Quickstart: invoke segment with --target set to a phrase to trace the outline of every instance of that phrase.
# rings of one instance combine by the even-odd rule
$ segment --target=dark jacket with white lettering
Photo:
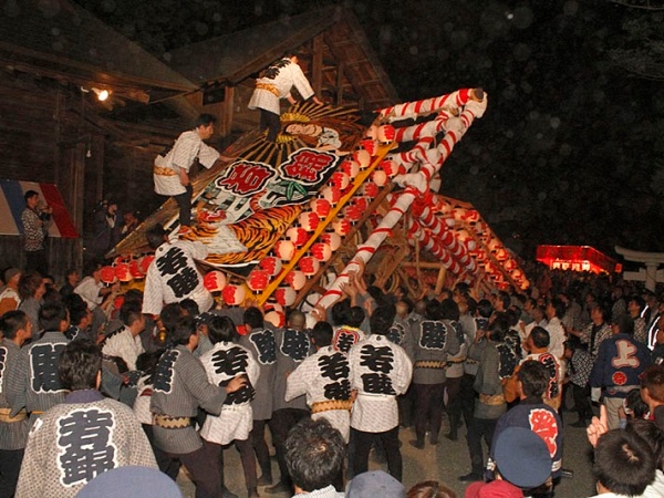
[[[440,384],[445,383],[446,379],[445,369],[448,358],[448,354],[453,355],[459,352],[460,345],[454,324],[448,320],[430,320],[426,319],[415,325],[416,329],[415,340],[409,353],[413,362],[413,377],[412,382],[416,384]]]
[[[273,409],[273,394],[274,382],[276,371],[276,344],[274,332],[268,328],[252,330],[249,334],[240,337],[238,343],[247,349],[252,352],[260,367],[260,373],[258,381],[255,388],[256,393],[252,403],[253,420],[268,420],[272,417]]]
[[[164,352],[159,360],[154,377],[151,405],[151,413],[176,417],[195,417],[199,408],[218,416],[227,395],[225,389],[209,382],[205,369],[198,359],[182,344]],[[182,428],[165,428],[153,425],[154,444],[163,451],[174,454],[184,454],[192,452],[202,447],[202,440],[192,425]]]
[[[40,339],[22,348],[21,353],[21,358],[16,368],[9,372],[7,397],[12,409],[12,416],[16,415],[21,409],[26,408],[31,414],[31,423],[41,413],[64,401],[66,390],[62,387],[58,371],[60,356],[69,341],[64,334],[56,331],[44,332]]]
[[[273,411],[289,408],[308,410],[306,399],[304,395],[296,397],[289,402],[285,402],[285,396],[287,385],[287,376],[296,369],[300,363],[312,353],[312,346],[310,340],[309,332],[305,330],[279,329],[275,331],[275,338],[277,350],[277,365],[273,391],[274,395],[273,400]]]
[[[605,396],[625,398],[628,392],[640,386],[640,381],[639,377],[646,367],[651,364],[651,354],[647,346],[635,340],[628,334],[619,333],[601,342],[589,380],[590,387],[605,387]]]
[[[70,393],[64,402],[48,410],[40,419],[36,420],[30,432],[20,473],[16,498],[58,498],[75,497],[82,487],[97,475],[111,469],[126,466],[157,467],[153,453],[144,431],[130,408],[114,400],[104,398],[97,390],[83,390]]]
[[[21,360],[21,351],[18,345],[7,339],[0,340],[0,408],[4,412],[8,410],[11,412],[11,406],[7,398],[8,380],[9,372],[19,367],[18,364]],[[25,447],[30,425],[26,416],[22,421],[10,422],[0,421],[0,450],[17,450]],[[3,413],[3,418],[8,416],[10,413]]]

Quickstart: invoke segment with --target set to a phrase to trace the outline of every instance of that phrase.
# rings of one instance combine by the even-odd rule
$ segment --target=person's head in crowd
[[[359,306],[354,306],[349,309],[346,323],[344,325],[355,328],[359,328],[364,321],[365,317],[365,312],[363,308]]]
[[[331,312],[331,317],[332,321],[335,326],[341,326],[346,324],[351,307],[349,299],[336,302],[332,307]]]
[[[548,304],[546,308],[546,315],[549,320],[551,320],[554,318],[562,318],[565,312],[566,307],[564,302],[563,302],[558,298],[552,298]]]
[[[511,298],[509,294],[505,291],[501,290],[498,294],[495,301],[495,305],[496,311],[507,311],[510,306],[511,302]]]
[[[408,297],[408,290],[405,286],[401,285],[402,286],[399,286],[395,289],[393,294],[394,294],[395,299],[400,300],[409,298]]]
[[[378,287],[374,285],[370,285],[367,289],[367,291],[371,297],[375,300],[378,305],[380,305],[384,303],[386,299],[386,297],[383,291]]]
[[[454,290],[454,294],[455,298],[458,296],[462,296],[466,298],[470,297],[470,285],[466,282],[460,282],[455,285]]]
[[[314,326],[311,333],[311,338],[312,342],[317,349],[331,345],[333,336],[333,329],[331,325],[327,322],[317,322]]]
[[[653,422],[640,417],[630,419],[626,426],[625,430],[633,433],[639,436],[650,446],[655,462],[656,468],[659,470],[664,470],[664,432]]]
[[[27,190],[24,194],[24,199],[28,208],[35,210],[39,204],[39,192],[32,190]]]
[[[179,302],[180,306],[184,311],[185,313],[194,318],[196,318],[200,313],[198,305],[195,300],[189,298],[183,300]]]
[[[149,247],[153,249],[156,249],[163,244],[166,240],[166,232],[161,224],[158,224],[146,231],[146,237]]]
[[[597,482],[596,486],[598,494],[611,492],[619,495],[632,496],[638,496],[642,495],[647,486],[652,483],[655,477],[656,463],[651,448],[641,437],[632,432],[614,428],[600,437],[594,452],[593,474]]]
[[[218,316],[214,315],[208,322],[208,337],[213,344],[216,344],[220,342],[234,342],[237,338],[238,334],[234,323],[231,318],[224,316]]]
[[[548,331],[542,327],[536,325],[531,331],[527,339],[526,344],[527,345],[526,349],[532,353],[537,352],[546,352],[550,344],[550,336]]]
[[[136,364],[136,370],[140,371],[145,375],[150,375],[154,374],[159,358],[163,354],[163,350],[156,350],[158,351],[146,352],[142,353],[137,357]]]
[[[662,405],[664,405],[664,366],[660,365],[652,365],[647,367],[641,375],[641,396],[643,400],[649,407],[651,412],[653,412],[655,407]]]
[[[120,319],[124,324],[125,326],[129,328],[134,336],[135,336],[145,330],[145,317],[142,312],[141,305],[134,301],[125,301],[120,308]]]
[[[507,333],[509,329],[509,324],[506,318],[501,314],[489,325],[489,328],[486,334],[486,338],[492,342],[501,342],[504,340]]]
[[[383,335],[387,335],[394,321],[396,311],[394,306],[380,306],[374,311],[370,318],[370,326],[372,334]]]
[[[397,315],[402,318],[406,318],[414,309],[414,305],[410,299],[405,297],[398,300],[395,305]]]
[[[44,275],[43,276],[43,280],[47,290],[55,289],[55,280],[53,276],[48,274]]]
[[[63,302],[63,296],[58,290],[53,287],[48,287],[42,298],[42,303],[55,302]]]
[[[73,287],[77,285],[80,280],[80,274],[78,270],[79,269],[71,268],[66,271],[65,276],[66,283]]]
[[[535,298],[531,297],[527,297],[524,302],[523,310],[527,313],[531,314],[532,310],[538,306],[537,304],[537,300]]]
[[[456,302],[452,299],[449,298],[444,300],[440,303],[440,308],[442,319],[454,321],[458,321],[460,316],[459,307]]]
[[[92,389],[98,389],[101,381],[101,374],[102,356],[99,347],[94,343],[87,339],[77,339],[67,344],[61,356],[58,368],[61,382],[64,388],[73,391]]]
[[[406,498],[456,498],[455,492],[445,485],[437,481],[425,481],[416,484],[408,490]]]
[[[638,419],[644,419],[648,413],[649,409],[648,405],[643,401],[640,388],[636,388],[631,390],[623,400],[623,410],[626,416],[631,419],[635,418]]]
[[[375,470],[361,473],[357,475],[348,483],[345,496],[348,498],[372,498],[379,497],[402,498],[406,498],[406,492],[402,483],[387,473],[381,470]]]
[[[258,330],[264,328],[264,318],[261,310],[255,307],[250,307],[245,310],[243,316],[243,320],[244,324],[250,328],[250,330]]]
[[[507,427],[496,437],[494,456],[496,466],[495,473],[498,478],[504,480],[521,489],[530,489],[538,487],[545,483],[550,478],[552,461],[547,445],[541,437],[529,429],[522,427]]]
[[[12,310],[3,314],[0,318],[0,331],[5,339],[13,342],[20,346],[32,336],[32,331],[33,327],[31,322],[27,315],[22,310]]]
[[[92,313],[87,304],[80,295],[73,293],[64,298],[64,302],[69,312],[71,326],[72,325],[79,328],[82,330],[88,328],[92,323]]]
[[[421,316],[424,316],[426,312],[426,308],[428,303],[428,300],[424,299],[420,299],[416,301],[414,305],[414,309],[415,313]]]
[[[645,307],[645,302],[643,298],[636,294],[631,296],[630,296],[627,307],[630,316],[634,319],[638,318],[641,314]]]
[[[18,287],[18,292],[21,299],[25,300],[29,298],[33,298],[40,302],[46,290],[46,288],[41,275],[36,272],[30,272],[22,275],[19,280]]]
[[[612,320],[612,330],[614,334],[626,334],[632,336],[634,332],[634,320],[627,314],[619,314],[616,318]]]
[[[607,311],[601,306],[597,304],[593,304],[591,308],[590,314],[592,322],[596,325],[600,325],[606,323]]]
[[[443,313],[442,309],[441,302],[436,299],[432,299],[427,302],[425,313],[425,317],[429,320],[443,320]]]
[[[533,319],[536,323],[540,323],[544,320],[546,319],[546,315],[545,310],[543,307],[539,306],[535,306],[531,312],[530,313]]]
[[[4,276],[4,281],[7,286],[13,289],[17,290],[18,288],[19,281],[21,277],[22,273],[20,269],[16,268],[10,268],[5,271]]]
[[[63,303],[59,302],[55,303],[47,303],[41,307],[38,313],[40,329],[48,332],[51,331],[65,332],[69,327],[70,322],[68,310]]]
[[[340,432],[331,426],[327,420],[323,419],[316,421],[306,418],[292,428],[285,442],[285,460],[287,468],[295,487],[296,494],[304,492],[309,493],[326,488],[332,485],[342,471],[345,452],[345,445]]]
[[[459,305],[461,314],[466,314],[473,318],[476,314],[477,306],[477,301],[471,297],[467,297],[463,303],[465,304],[465,310],[461,309],[461,304]]]
[[[198,335],[195,321],[192,317],[184,315],[180,317],[175,323],[172,330],[167,330],[167,341],[174,346],[180,345],[184,345],[191,351],[195,350],[198,345]]]
[[[541,400],[548,386],[550,380],[550,376],[546,367],[538,361],[534,360],[529,360],[522,363],[517,373],[518,389],[521,399],[536,399]]]
[[[520,313],[519,311],[512,308],[509,308],[503,313],[507,320],[509,324],[510,328],[514,327],[518,324],[520,317]]]
[[[138,289],[128,289],[124,294],[124,303],[131,302],[136,302],[142,305],[143,301],[143,292]]]
[[[101,473],[89,481],[77,494],[77,498],[125,498],[129,496],[139,496],[143,498],[183,498],[182,492],[176,483],[169,477],[158,469],[136,466],[125,466],[115,468]]]
[[[163,307],[160,313],[159,317],[162,324],[167,333],[173,329],[177,321],[185,314],[183,309],[179,303],[169,303]]]
[[[101,271],[102,265],[99,261],[95,260],[91,260],[86,263],[84,267],[84,277],[93,277],[96,282],[99,282],[101,277]]]
[[[288,328],[295,330],[301,330],[305,328],[306,322],[305,315],[299,310],[291,310],[288,316]]]
[[[477,312],[478,316],[482,318],[489,319],[494,311],[492,305],[490,301],[486,299],[483,299],[478,302],[477,308]]]

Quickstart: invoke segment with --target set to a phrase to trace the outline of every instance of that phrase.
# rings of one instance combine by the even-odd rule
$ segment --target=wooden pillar
[[[444,286],[445,279],[446,275],[446,271],[447,271],[445,267],[441,265],[439,271],[435,288],[435,291],[434,291],[436,295],[440,294]]]
[[[337,92],[335,105],[340,106],[343,104],[343,81],[344,63],[340,62],[337,67],[336,90]]]
[[[235,88],[230,86],[225,86],[225,94],[223,107],[223,111],[219,128],[219,131],[222,137],[226,137],[230,135],[232,130],[233,117],[234,113],[234,108]]]
[[[318,97],[321,98],[323,65],[323,34],[316,36],[313,40],[313,52],[311,72],[311,78],[313,90]]]

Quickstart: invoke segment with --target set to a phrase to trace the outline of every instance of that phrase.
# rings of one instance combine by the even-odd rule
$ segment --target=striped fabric
[[[28,190],[33,190],[39,193],[42,201],[53,209],[52,217],[54,222],[48,227],[49,237],[66,238],[78,238],[78,234],[70,217],[61,195],[55,184],[21,181],[2,179],[0,183],[0,235],[20,235],[23,229],[21,215],[26,207],[24,195]]]

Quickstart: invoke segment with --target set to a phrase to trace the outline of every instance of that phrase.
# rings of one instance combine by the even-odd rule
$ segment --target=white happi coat
[[[204,260],[208,254],[208,248],[200,242],[194,242],[182,240],[164,242],[155,252],[155,258],[149,265],[146,278],[142,311],[146,314],[160,314],[164,304],[179,302],[188,298],[193,299],[198,304],[200,312],[208,311],[213,303],[212,294],[204,287],[203,279],[196,266],[194,260]]]
[[[171,149],[165,156],[159,155],[155,160],[153,174],[156,194],[168,196],[173,196],[185,193],[186,189],[180,182],[179,171],[182,169],[188,172],[195,159],[198,158],[200,164],[207,168],[212,167],[219,157],[219,152],[204,143],[196,130],[185,131],[180,135]]]
[[[347,400],[350,396],[350,364],[347,356],[340,352],[335,351],[332,346],[325,346],[307,358],[288,376],[285,400],[289,401],[306,393],[306,402],[310,407],[315,403],[337,400]],[[323,418],[327,419],[331,425],[340,431],[347,444],[349,440],[350,428],[350,411],[342,409],[343,410],[331,410],[312,414],[311,419],[316,420]]]
[[[305,101],[314,95],[314,91],[299,65],[288,58],[284,58],[274,63],[267,69],[262,77],[256,80],[256,87],[248,105],[248,109],[262,109],[278,115],[280,115],[280,99],[287,98],[290,94],[290,90],[294,86]]]
[[[222,342],[214,345],[212,349],[201,356],[200,360],[204,367],[210,382],[219,385],[224,385],[238,375],[245,374],[248,378],[250,384],[236,393],[230,393],[223,405],[219,416],[208,415],[200,431],[201,438],[221,445],[225,445],[235,440],[247,440],[253,424],[253,417],[251,403],[251,397],[260,372],[258,364],[254,358],[252,353],[242,346],[228,342]]]
[[[411,381],[412,375],[412,363],[403,348],[393,343],[384,335],[372,334],[365,340],[353,346],[349,354],[351,373],[351,388],[357,390],[358,395],[354,403],[351,418],[351,427],[359,431],[371,433],[377,433],[389,431],[398,425],[399,417],[396,396],[405,393]]]

